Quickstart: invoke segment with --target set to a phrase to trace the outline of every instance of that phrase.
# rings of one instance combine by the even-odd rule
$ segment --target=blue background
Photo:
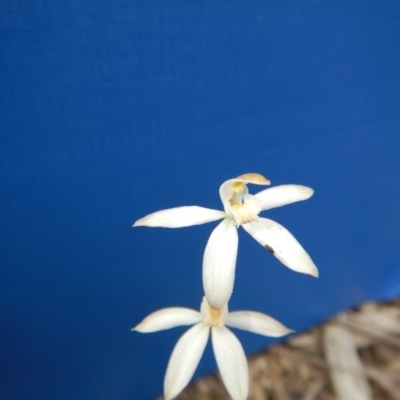
[[[197,205],[221,209],[218,188],[223,181],[246,172],[260,172],[276,184],[294,183],[312,186],[316,192],[310,200],[262,213],[288,227],[310,254],[321,271],[319,280],[289,271],[241,229],[236,284],[229,308],[258,310],[270,314],[295,330],[302,330],[343,309],[369,299],[397,296],[400,288],[399,244],[400,46],[399,1],[216,1],[108,1],[4,0],[0,2],[1,221],[0,236],[1,265],[0,276],[0,398],[7,400],[93,399],[106,400],[148,399],[161,393],[163,376],[170,351],[185,328],[145,335],[129,332],[149,312],[172,305],[198,308],[202,297],[201,259],[208,236],[216,223],[176,230],[131,228],[133,221],[155,210],[184,205]],[[262,336],[237,332],[248,354],[272,342]],[[216,368],[209,346],[196,376]]]

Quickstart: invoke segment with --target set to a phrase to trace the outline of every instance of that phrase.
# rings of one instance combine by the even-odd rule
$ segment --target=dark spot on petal
[[[272,254],[276,253],[275,252],[273,248],[268,245],[264,245],[265,248]]]

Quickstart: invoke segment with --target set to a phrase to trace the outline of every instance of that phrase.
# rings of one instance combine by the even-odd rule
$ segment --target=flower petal
[[[243,349],[239,341],[233,333],[227,327],[212,327],[212,344],[218,367],[223,381],[230,396],[235,400],[246,400],[248,395],[249,387],[249,374],[247,360]]]
[[[203,353],[208,340],[209,331],[209,327],[201,323],[194,326],[184,333],[175,346],[170,358],[167,369],[164,381],[164,395],[166,400],[170,400],[177,396],[185,387],[191,379]]]
[[[238,234],[234,219],[229,218],[225,218],[213,231],[209,239],[204,253],[203,262],[203,284],[206,297],[209,304],[212,308],[219,309],[223,307],[228,301],[233,290],[238,243]]]
[[[295,202],[309,199],[313,195],[314,191],[312,188],[304,186],[298,185],[282,185],[267,189],[266,189],[256,194],[255,196],[259,201],[261,205],[261,210],[265,210],[286,205]]]
[[[225,320],[226,324],[232,327],[245,330],[254,333],[266,336],[275,337],[281,337],[294,331],[290,329],[281,324],[280,322],[269,316],[258,312],[248,311],[237,311],[229,313]]]
[[[282,226],[274,221],[264,218],[259,218],[258,220],[242,226],[253,238],[274,255],[287,267],[295,271],[311,275],[317,277],[319,272],[308,254],[290,232]]]
[[[189,325],[197,323],[201,321],[202,317],[200,312],[190,309],[186,308],[174,307],[162,309],[151,314],[145,318],[142,322],[132,329],[133,330],[143,333],[155,332],[156,331],[168,329],[179,326],[185,325]]]
[[[183,206],[159,211],[148,215],[136,221],[133,226],[165,227],[166,228],[176,228],[202,224],[218,220],[223,218],[227,215],[224,212],[197,206]]]

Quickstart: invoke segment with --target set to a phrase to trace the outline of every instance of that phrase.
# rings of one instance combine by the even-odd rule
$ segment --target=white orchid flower
[[[151,314],[132,330],[144,333],[153,332],[184,325],[195,325],[185,332],[176,344],[170,357],[164,381],[164,395],[166,400],[170,400],[174,398],[184,389],[191,379],[203,353],[211,332],[212,344],[218,367],[223,381],[230,396],[235,400],[243,400],[247,399],[249,387],[249,375],[246,357],[243,349],[238,339],[225,325],[263,335],[274,337],[280,337],[294,331],[287,328],[273,318],[261,313],[249,311],[228,312],[227,305],[219,309],[212,309],[204,296],[200,312],[191,309],[174,307],[162,309]]]
[[[224,220],[214,229],[209,239],[205,250],[203,262],[203,284],[206,296],[212,307],[220,308],[229,301],[233,288],[238,244],[237,227],[242,226],[252,237],[290,269],[317,277],[318,271],[311,258],[290,232],[278,223],[269,219],[259,217],[258,214],[262,211],[310,198],[314,192],[311,188],[299,185],[283,185],[263,190],[255,195],[250,195],[246,184],[269,185],[269,180],[259,174],[249,173],[227,181],[222,184],[219,191],[225,212],[197,206],[185,206],[159,211],[148,215],[135,222],[133,226],[142,226],[175,228],[201,224],[222,219]]]

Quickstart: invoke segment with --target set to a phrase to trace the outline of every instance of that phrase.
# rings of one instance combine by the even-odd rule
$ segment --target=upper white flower
[[[224,212],[197,206],[185,206],[159,211],[148,215],[135,222],[134,226],[164,227],[175,228],[201,224],[222,219],[224,219],[213,231],[208,241],[203,258],[203,284],[205,293],[209,303],[215,308],[220,308],[227,303],[233,290],[238,243],[237,227],[241,226],[257,241],[290,269],[317,277],[318,271],[311,258],[290,232],[278,223],[269,219],[258,217],[259,212],[310,198],[314,192],[311,188],[299,185],[282,185],[264,190],[254,195],[248,193],[247,184],[266,185],[271,183],[264,177],[255,173],[249,173],[227,181],[222,184],[219,191],[224,208]]]
[[[266,336],[279,337],[294,331],[287,328],[276,320],[262,313],[247,311],[228,312],[227,305],[219,309],[211,308],[204,296],[200,312],[191,309],[174,307],[162,309],[151,314],[132,330],[145,333],[158,331],[184,325],[196,324],[183,334],[175,346],[169,361],[164,381],[164,395],[166,400],[170,400],[177,396],[185,387],[191,379],[203,353],[211,332],[212,344],[218,367],[223,381],[230,396],[235,400],[243,400],[247,399],[249,387],[249,375],[246,357],[243,349],[238,339],[225,325],[259,334]]]

